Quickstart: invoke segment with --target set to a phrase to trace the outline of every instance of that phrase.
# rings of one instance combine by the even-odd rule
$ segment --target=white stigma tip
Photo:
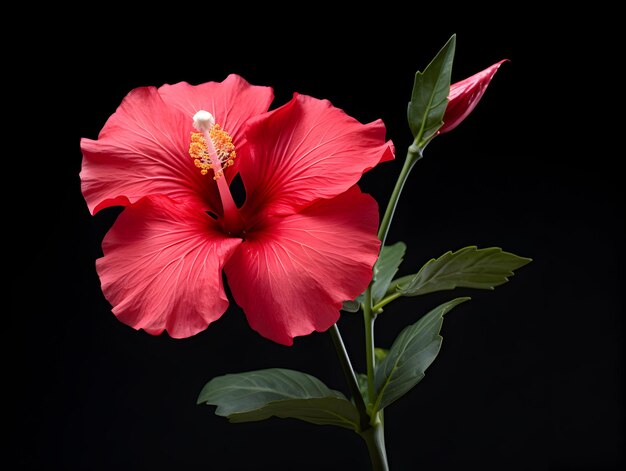
[[[203,110],[199,110],[201,111],[196,112],[193,118],[193,124],[194,128],[202,132],[206,132],[215,124],[215,120],[213,116],[210,112]]]

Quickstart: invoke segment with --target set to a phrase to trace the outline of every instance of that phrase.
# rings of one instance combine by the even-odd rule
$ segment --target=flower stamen
[[[200,110],[193,116],[193,127],[200,132],[192,132],[189,153],[196,167],[200,169],[201,175],[206,175],[209,170],[213,170],[214,174],[213,178],[216,182],[222,205],[222,214],[220,220],[225,231],[230,235],[237,235],[242,233],[244,226],[242,218],[231,194],[227,180],[223,178],[225,169],[233,165],[236,157],[235,147],[232,141],[232,137],[217,124],[212,114],[204,110]]]
[[[199,168],[202,175],[206,175],[211,168],[214,173],[214,180],[220,179],[223,175],[225,169],[233,165],[236,158],[235,146],[232,141],[232,137],[217,124],[211,114],[207,111],[201,110],[194,115],[194,126],[199,132],[192,132],[189,153],[194,162],[195,166]]]

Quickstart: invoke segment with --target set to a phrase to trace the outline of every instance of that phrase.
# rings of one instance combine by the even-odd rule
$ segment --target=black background
[[[111,209],[91,218],[79,191],[80,137],[94,137],[131,88],[165,83],[219,81],[234,71],[253,83],[275,88],[275,107],[288,100],[294,91],[327,99],[364,123],[382,117],[397,148],[397,161],[383,165],[365,176],[361,186],[384,206],[410,140],[405,115],[415,69],[423,68],[453,32],[459,33],[453,79],[459,80],[508,57],[476,111],[456,130],[435,140],[410,177],[388,240],[403,240],[410,246],[400,274],[409,274],[430,258],[467,245],[496,246],[535,259],[508,283],[492,292],[458,291],[396,302],[377,320],[377,344],[388,347],[401,328],[441,302],[459,294],[474,297],[445,318],[443,350],[418,387],[386,411],[387,450],[392,469],[457,469],[474,464],[486,469],[614,469],[624,461],[623,321],[621,311],[623,279],[623,178],[595,151],[579,119],[556,102],[578,65],[562,55],[547,64],[542,53],[551,51],[533,23],[517,30],[505,22],[484,26],[408,27],[417,15],[392,12],[367,21],[310,13],[313,24],[277,17],[249,28],[236,24],[237,12],[188,12],[182,33],[165,23],[118,18],[102,27],[86,21],[72,25],[67,41],[48,35],[39,48],[55,65],[33,77],[35,102],[45,124],[31,118],[27,126],[44,131],[38,138],[36,159],[27,156],[34,192],[17,199],[26,204],[15,219],[28,242],[13,272],[11,319],[18,346],[6,359],[17,377],[11,388],[18,400],[7,405],[14,417],[17,459],[21,468],[64,469],[369,469],[365,446],[354,432],[286,420],[234,425],[194,402],[203,384],[216,375],[268,367],[294,368],[316,375],[331,387],[347,391],[327,333],[300,338],[291,349],[271,343],[248,328],[242,311],[235,305],[205,332],[186,340],[150,336],[117,322],[100,290],[93,262],[100,256],[100,242],[120,210]],[[357,315],[344,314],[339,323],[356,366],[363,371],[362,321]],[[201,26],[203,21],[222,26],[214,31]],[[577,50],[578,60],[588,59],[583,50]]]

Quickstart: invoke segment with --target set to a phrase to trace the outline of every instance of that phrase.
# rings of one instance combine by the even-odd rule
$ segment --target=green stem
[[[405,161],[399,176],[397,180],[379,228],[378,237],[381,242],[381,247],[384,246],[388,233],[389,229],[401,192],[410,172],[414,165],[422,156],[422,151],[415,143],[409,147]]]
[[[386,292],[385,296],[389,296],[397,293],[398,289],[404,285],[405,285],[412,281],[416,274],[412,274],[410,275],[404,276],[396,279],[390,284]]]
[[[385,306],[394,300],[402,296],[402,293],[401,293],[397,291],[392,294],[384,298],[375,305],[373,306],[372,311],[378,313]]]
[[[375,401],[374,373],[375,363],[375,359],[374,324],[375,318],[379,311],[386,303],[380,302],[375,306],[372,306],[372,281],[365,292],[365,299],[363,305],[365,329],[366,359],[367,368],[369,407],[371,407]],[[384,246],[400,195],[410,172],[414,165],[422,156],[422,152],[419,146],[414,142],[408,149],[405,161],[397,180],[379,228],[378,237],[381,242],[381,247]],[[384,301],[390,302],[392,299]]]
[[[375,319],[372,310],[371,289],[371,285],[366,289],[365,300],[363,308],[364,316],[366,357],[368,396],[368,411],[370,411],[376,399],[376,394],[374,381],[375,361],[374,323]],[[373,421],[374,417],[371,418]]]
[[[388,471],[389,468],[387,460],[384,436],[384,426],[382,422],[380,422],[375,426],[371,427],[362,433],[361,434],[367,445],[372,466],[373,471]]]
[[[350,390],[360,417],[360,425],[362,431],[369,427],[369,418],[363,398],[359,388],[357,379],[348,354],[339,330],[337,324],[334,324],[329,331],[341,365],[342,369]]]
[[[362,306],[364,315],[368,394],[368,404],[367,409],[371,415],[369,428],[362,429],[361,434],[367,444],[372,465],[374,471],[388,471],[388,467],[384,439],[384,427],[381,417],[381,413],[374,411],[374,404],[376,400],[376,393],[374,380],[375,360],[374,324],[376,316],[384,304],[380,301],[376,306],[372,306],[372,281],[365,291],[365,299]],[[413,166],[422,156],[421,148],[414,142],[408,150],[406,159],[397,180],[379,228],[378,238],[381,242],[381,247],[384,246],[395,210],[404,185]]]

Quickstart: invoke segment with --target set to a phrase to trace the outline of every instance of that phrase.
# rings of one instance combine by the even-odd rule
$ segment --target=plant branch
[[[422,158],[422,150],[414,142],[413,145],[409,146],[406,158],[397,181],[394,188],[381,223],[378,234],[378,237],[381,242],[381,248],[384,246],[392,219],[400,196],[405,183],[411,170],[416,162]]]
[[[367,411],[358,383],[356,376],[339,330],[337,324],[334,324],[329,331],[341,365],[342,369],[350,390],[360,417],[360,426],[361,430],[366,430],[369,426],[369,418]]]

